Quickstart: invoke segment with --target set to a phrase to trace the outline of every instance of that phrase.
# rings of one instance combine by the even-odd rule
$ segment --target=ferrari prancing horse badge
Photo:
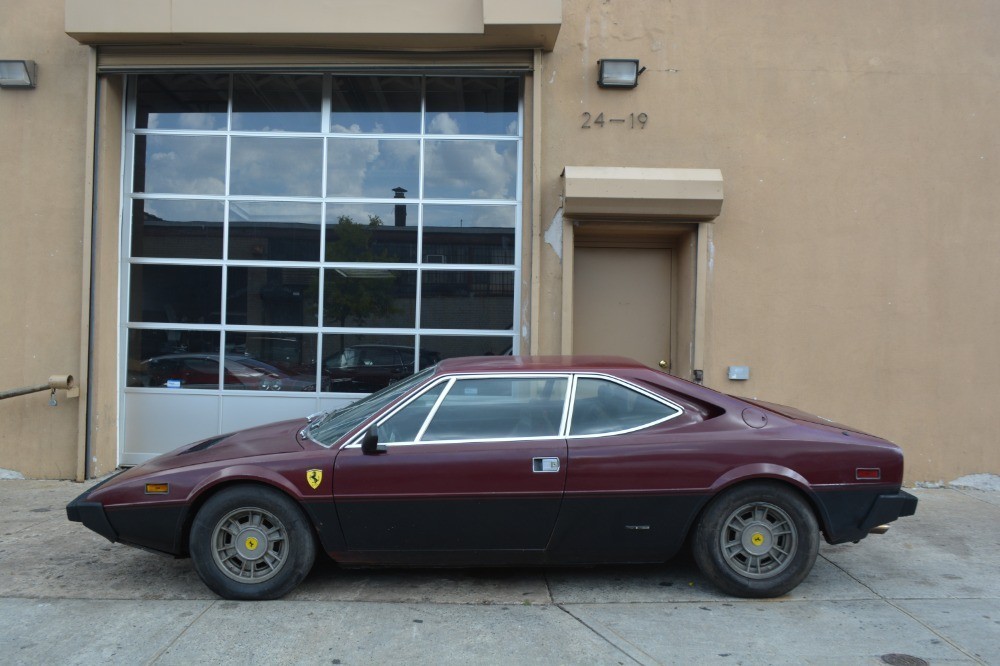
[[[306,472],[306,478],[308,483],[312,489],[316,489],[320,484],[322,480],[322,470],[318,469],[311,469]]]

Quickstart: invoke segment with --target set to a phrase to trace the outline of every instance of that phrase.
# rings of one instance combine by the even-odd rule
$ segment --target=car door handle
[[[533,472],[538,473],[543,473],[560,472],[560,459],[556,457],[534,457],[532,461]]]

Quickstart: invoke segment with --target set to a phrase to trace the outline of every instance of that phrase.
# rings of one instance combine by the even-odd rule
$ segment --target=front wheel
[[[224,490],[209,499],[196,515],[190,533],[190,552],[196,571],[207,586],[225,599],[256,600],[280,598],[299,584],[310,571],[315,557],[315,544],[311,527],[299,506],[285,495],[273,489],[257,486],[236,486]]]
[[[751,483],[733,488],[722,493],[709,504],[697,527],[693,542],[693,554],[698,566],[709,579],[724,591],[735,596],[756,598],[777,597],[795,588],[810,573],[818,553],[819,533],[817,521],[811,509],[796,491],[773,483]]]

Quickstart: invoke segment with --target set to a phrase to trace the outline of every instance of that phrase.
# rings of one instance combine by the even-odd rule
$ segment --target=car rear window
[[[577,382],[569,435],[593,435],[632,430],[668,419],[679,414],[680,409],[622,385],[605,379],[581,377]]]

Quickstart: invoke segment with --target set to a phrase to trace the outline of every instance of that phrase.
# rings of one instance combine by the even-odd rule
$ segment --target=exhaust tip
[[[888,531],[890,526],[888,524],[884,524],[871,528],[869,532],[871,534],[884,534]]]

